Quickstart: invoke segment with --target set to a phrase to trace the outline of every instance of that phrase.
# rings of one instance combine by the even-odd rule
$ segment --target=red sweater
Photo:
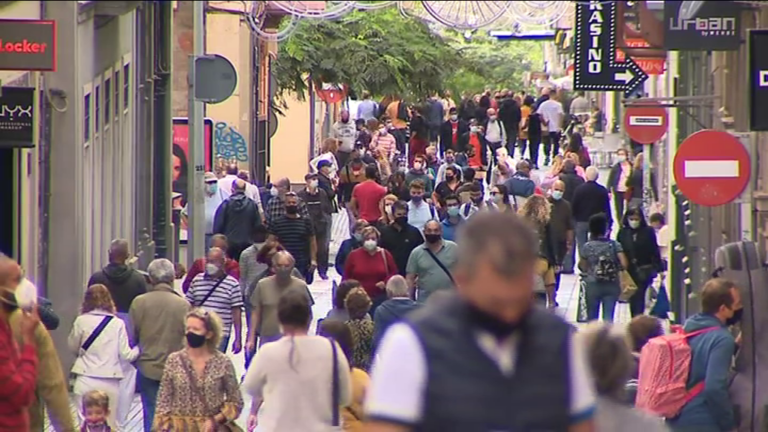
[[[25,344],[20,352],[13,338],[11,330],[7,322],[0,321],[0,431],[24,431],[29,430],[29,422],[28,409],[35,399],[38,360],[35,346],[31,344]]]
[[[385,293],[385,290],[375,287],[377,283],[382,282],[386,283],[389,279],[397,273],[397,266],[390,252],[381,248],[372,255],[363,248],[358,248],[350,253],[347,258],[344,269],[344,280],[353,279],[359,281],[364,289],[372,299]]]
[[[200,258],[195,260],[192,266],[188,271],[186,276],[182,284],[182,289],[185,294],[188,290],[192,281],[196,275],[203,273],[205,270],[206,258]],[[232,259],[227,258],[225,265],[225,272],[239,281],[240,275],[240,271],[238,262]]]

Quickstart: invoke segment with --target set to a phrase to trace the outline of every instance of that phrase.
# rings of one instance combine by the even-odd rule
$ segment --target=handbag
[[[191,367],[191,362],[184,362],[184,369],[188,379],[191,390],[202,404],[205,409],[209,411],[213,411],[209,405],[207,398],[205,398],[201,390],[198,388],[195,374]],[[216,424],[216,432],[244,432],[242,428],[237,425],[232,421],[228,421],[227,423],[222,423]]]
[[[619,302],[626,302],[637,292],[638,288],[628,271],[622,269],[619,274],[621,292],[619,296]]]
[[[337,351],[334,339],[329,339],[332,350],[332,368],[333,366],[332,375],[332,395],[331,399],[332,407],[332,426],[338,428],[340,425],[340,392]]]
[[[586,295],[586,283],[583,278],[580,278],[578,296],[578,305],[576,317],[576,321],[579,323],[585,323],[589,321],[587,312]]]
[[[647,285],[651,282],[654,277],[656,272],[656,268],[653,264],[641,265],[640,266],[636,265],[636,260],[633,260],[633,264],[635,264],[635,273],[640,284]]]

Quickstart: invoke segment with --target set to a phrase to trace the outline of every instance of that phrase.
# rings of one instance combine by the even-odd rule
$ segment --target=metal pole
[[[152,106],[151,114],[153,119],[154,182],[159,186],[155,189],[153,219],[153,236],[155,243],[155,253],[156,257],[171,258],[178,261],[178,256],[170,253],[176,249],[172,241],[172,209],[170,161],[172,146],[172,132],[171,128],[172,106],[171,78],[170,74],[172,51],[172,6],[170,2],[151,2],[145,4],[152,12],[148,25],[152,26],[150,33],[152,37],[154,54],[152,64],[154,80]]]
[[[651,145],[643,145],[643,175],[642,182],[643,184],[642,205],[645,216],[647,220],[650,215],[650,208],[653,201],[651,162],[652,156]]]
[[[204,54],[204,1],[192,2],[193,14],[193,53],[189,59],[188,86],[188,99],[189,157],[193,167],[193,174],[188,176],[188,244],[187,257],[188,267],[191,267],[195,259],[203,256],[205,252],[204,238],[205,228],[204,192],[203,190],[205,163],[204,140],[204,123],[203,102],[195,100],[195,58]]]
[[[754,213],[755,209],[754,205],[753,196],[756,178],[756,155],[757,151],[752,133],[736,133],[735,135],[745,147],[749,154],[751,163],[750,170],[750,180],[747,186],[737,201],[739,203],[740,221],[741,240],[746,241],[755,241],[754,226]]]

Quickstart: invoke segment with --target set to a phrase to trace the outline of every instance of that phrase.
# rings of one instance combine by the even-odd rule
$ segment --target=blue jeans
[[[230,343],[230,335],[227,335],[222,337],[218,350],[226,355],[226,353]]]
[[[575,222],[575,231],[574,233],[578,252],[581,257],[581,250],[586,242],[588,241],[589,231],[589,222]]]
[[[613,322],[615,309],[621,289],[618,281],[610,282],[605,282],[587,281],[585,288],[587,311],[587,319],[590,321],[598,319],[599,309],[602,304],[602,318],[604,322]]]
[[[139,371],[137,378],[140,384],[140,396],[143,408],[143,423],[145,432],[151,432],[155,413],[156,401],[160,386],[160,382],[146,377]]]

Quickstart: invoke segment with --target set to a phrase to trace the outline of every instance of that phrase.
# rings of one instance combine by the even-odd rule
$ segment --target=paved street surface
[[[577,276],[571,275],[563,275],[557,297],[560,307],[557,312],[563,316],[570,322],[576,324],[576,317],[578,306],[578,289]],[[316,323],[317,318],[323,318],[331,308],[331,288],[333,279],[339,282],[340,278],[332,266],[329,272],[330,279],[326,281],[316,278],[310,288],[315,301],[313,311]],[[343,213],[334,216],[331,250],[332,256],[331,262],[341,242],[349,237],[347,216]],[[129,423],[126,425],[125,432],[142,432],[142,415],[140,398],[136,395],[131,411]],[[238,376],[245,374],[243,353],[234,354],[230,351],[228,354],[234,363]],[[625,323],[629,321],[630,317],[628,305],[624,304],[618,304],[616,312],[616,322]],[[241,426],[245,427],[251,401],[249,396],[245,395],[245,408],[238,422]],[[604,182],[608,174],[608,169],[600,169],[601,180]],[[598,144],[590,148],[598,151],[602,146]],[[315,332],[315,326],[313,322],[311,333]],[[46,431],[54,431],[48,425]],[[608,149],[604,151],[613,151],[613,148]],[[618,231],[615,226],[613,232]]]

